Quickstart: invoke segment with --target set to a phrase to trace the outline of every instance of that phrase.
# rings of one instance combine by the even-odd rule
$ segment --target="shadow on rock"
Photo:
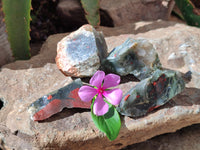
[[[147,117],[150,114],[154,113],[159,110],[165,109],[165,108],[169,109],[175,107],[175,106],[179,106],[183,107],[185,106],[200,105],[200,99],[199,101],[200,95],[200,89],[194,88],[185,88],[181,93],[177,95],[169,101],[169,102],[162,106],[156,109],[155,109],[151,112],[146,115]],[[133,118],[136,119],[141,118],[146,116],[140,116],[142,117]]]
[[[126,24],[126,25],[113,28],[105,27],[101,27],[97,28],[98,31],[102,31],[103,32],[105,36],[118,36],[122,34],[135,34],[144,33],[149,31],[158,29],[165,28],[176,25],[177,24],[176,22],[162,21],[158,20],[160,21],[156,21],[152,22],[153,21],[146,22],[142,22]]]
[[[62,111],[56,114],[55,114],[49,118],[46,119],[42,121],[38,121],[41,123],[52,122],[57,120],[61,120],[65,118],[67,118],[74,115],[74,114],[79,113],[87,112],[91,111],[88,109],[74,108],[68,109],[70,108],[64,108]]]
[[[155,29],[165,28],[176,25],[177,23],[178,22],[173,22],[159,21],[155,21],[157,22],[152,22],[149,24],[144,25],[136,29],[134,34],[143,33],[147,32],[151,30],[157,30]]]

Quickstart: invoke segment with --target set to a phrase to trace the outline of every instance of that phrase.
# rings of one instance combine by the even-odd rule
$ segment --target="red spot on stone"
[[[142,70],[145,71],[146,71],[146,69]]]
[[[71,100],[72,101],[66,100],[66,105],[72,105],[72,107],[86,108],[90,108],[91,102],[83,102],[80,98],[78,94],[79,88],[78,88],[74,89],[74,90],[70,92],[69,96],[69,100],[70,98]]]
[[[154,87],[157,83],[155,82],[153,82]]]
[[[137,95],[136,98],[140,98],[140,95]]]
[[[133,62],[130,62],[130,64],[133,64]]]
[[[52,95],[50,95],[46,98],[49,100],[52,99]]]
[[[116,57],[116,54],[114,54],[114,57]]]
[[[87,46],[88,49],[91,47]]]
[[[129,93],[126,97],[125,95],[124,101],[128,101],[126,100],[128,99],[130,95]]]
[[[73,41],[76,41],[78,39],[73,39]]]
[[[79,88],[75,88],[77,89],[72,90],[69,95],[69,98],[76,99],[80,99],[79,95],[78,94]]]
[[[56,113],[60,112],[64,107],[64,105],[62,105],[62,101],[58,99],[56,99],[54,100],[49,103],[42,109],[36,113],[34,114],[33,119],[35,121],[43,120],[50,117],[51,116]]]
[[[148,109],[148,112],[150,112],[159,107],[161,106],[159,105],[151,107]]]

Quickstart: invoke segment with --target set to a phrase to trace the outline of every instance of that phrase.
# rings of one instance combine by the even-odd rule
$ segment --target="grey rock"
[[[136,77],[141,80],[150,76],[156,69],[160,69],[161,67],[160,61],[157,53],[153,47],[153,46],[148,40],[144,39],[140,39],[136,40],[128,38],[122,45],[116,47],[111,51],[109,55],[104,61],[102,65],[102,68],[108,72],[112,72],[117,74],[123,76],[130,74],[132,74]]]
[[[82,77],[91,76],[99,69],[101,61],[107,56],[107,46],[105,42],[105,40],[102,33],[98,32],[90,25],[85,25],[81,27],[81,28],[64,38],[58,43],[57,50],[56,62],[58,67],[65,75],[75,77]]]

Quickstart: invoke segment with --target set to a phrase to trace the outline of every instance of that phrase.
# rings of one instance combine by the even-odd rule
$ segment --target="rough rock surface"
[[[196,125],[189,126],[177,131],[178,132],[160,135],[153,138],[144,142],[139,143],[131,145],[128,146],[120,150],[199,150],[200,148],[199,142],[200,138],[199,134],[200,132],[200,125],[198,124],[194,124]]]
[[[116,26],[120,26],[124,24],[124,22],[128,23],[140,21],[144,20],[147,21],[161,19],[168,20],[174,5],[174,1],[172,0],[125,0],[121,1],[111,0],[100,0],[100,9],[101,19],[102,25],[110,26],[111,25]],[[61,0],[58,5],[57,9],[61,17],[61,21],[66,24],[66,27],[68,27],[67,22],[74,23],[72,24],[82,25],[87,22],[84,17],[84,11],[81,6],[80,2],[76,0]],[[75,13],[73,12],[79,12],[78,16],[74,15]],[[147,11],[142,11],[145,10]]]
[[[141,142],[161,134],[175,131],[183,127],[200,122],[200,104],[199,73],[200,63],[199,54],[200,47],[199,43],[200,39],[200,29],[194,27],[190,27],[182,24],[178,24],[163,22],[164,28],[156,27],[157,23],[159,27],[159,21],[151,23],[155,29],[149,31],[146,23],[142,25],[145,26],[144,30],[137,34],[127,34],[105,38],[110,51],[116,46],[121,44],[129,37],[138,39],[140,37],[150,39],[158,53],[162,64],[165,68],[169,68],[184,72],[190,69],[193,73],[192,79],[190,83],[186,84],[186,88],[182,93],[178,95],[165,105],[143,117],[137,118],[122,117],[122,127],[119,136],[115,141],[111,142],[95,127],[90,116],[90,112],[80,109],[65,109],[61,112],[42,122],[33,122],[30,117],[27,111],[27,107],[38,98],[49,92],[59,88],[70,82],[71,78],[64,76],[57,68],[54,59],[56,55],[56,44],[65,34],[50,36],[42,48],[40,54],[33,57],[28,61],[19,61],[3,66],[0,73],[0,99],[4,102],[4,106],[0,111],[0,131],[1,147],[20,149],[51,149],[55,148],[60,149],[119,149],[131,144]],[[132,81],[127,77],[123,77],[120,87],[124,92],[128,90],[137,83]],[[168,57],[173,53],[182,54],[183,53],[181,62],[173,59],[173,67]],[[128,26],[121,27],[121,31],[129,30]],[[191,64],[188,60],[193,60]],[[101,29],[105,31],[106,28]],[[49,56],[48,58],[44,56]]]
[[[73,77],[90,77],[99,69],[101,62],[107,55],[107,46],[103,35],[101,32],[97,32],[91,25],[88,24],[83,26],[76,31],[72,32],[72,33],[61,40],[57,45],[57,50],[56,63],[58,67],[65,75]]]

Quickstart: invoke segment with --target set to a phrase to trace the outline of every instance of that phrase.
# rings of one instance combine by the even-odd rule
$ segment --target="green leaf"
[[[119,133],[121,125],[121,122],[120,117],[118,113],[115,108],[115,107],[108,103],[109,105],[109,110],[105,115],[101,116],[97,116],[93,113],[93,109],[94,99],[93,102],[91,106],[91,115],[94,122],[97,128],[101,131],[105,133],[108,138],[108,139],[112,141],[116,139]]]
[[[12,51],[13,51],[13,55],[15,58],[16,59],[20,59],[22,60],[31,58],[30,57],[30,51],[29,53],[30,48],[29,44],[30,38],[29,31],[30,33],[30,22],[31,0],[3,0],[3,9],[5,16],[6,29],[8,33],[8,39],[10,43]]]
[[[98,26],[100,23],[99,7],[99,0],[81,0],[81,3],[83,7],[86,14],[86,16],[85,14],[87,21],[88,19],[89,24],[91,24],[93,26]]]
[[[200,27],[200,18],[199,11],[191,1],[192,0],[175,0],[176,4],[180,10],[184,18],[188,25]]]

